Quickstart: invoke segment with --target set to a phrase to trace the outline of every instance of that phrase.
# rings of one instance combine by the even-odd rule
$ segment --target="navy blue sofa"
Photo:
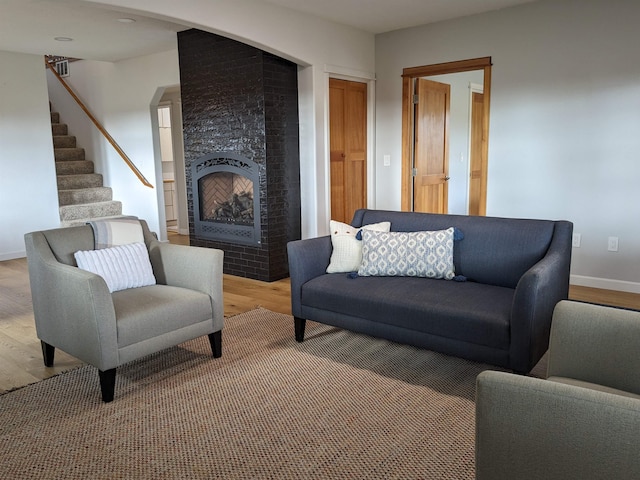
[[[567,221],[558,221],[431,214],[362,209],[356,212],[351,224],[355,227],[386,221],[391,221],[391,231],[432,231],[456,227],[465,237],[454,245],[455,274],[466,277],[466,282],[410,277],[359,277],[342,273],[327,274],[332,248],[330,236],[294,241],[287,244],[291,282],[291,298],[296,341],[303,342],[306,319],[326,324],[509,369],[519,373],[528,373],[547,350],[552,313],[556,304],[568,296],[573,224]]]

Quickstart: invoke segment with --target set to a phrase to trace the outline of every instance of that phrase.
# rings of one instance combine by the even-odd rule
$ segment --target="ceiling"
[[[537,0],[261,0],[265,2],[278,5],[358,28],[362,30],[376,34],[486,12],[512,6],[531,2]]]
[[[95,60],[114,61],[165,51],[176,47],[176,32],[190,27],[179,24],[132,14],[77,0],[0,0],[0,50],[42,55],[48,54]],[[354,27],[375,34],[484,12],[530,2],[535,0],[266,0],[255,0],[288,8]],[[53,40],[57,37],[71,38],[71,41]],[[125,23],[120,19],[131,19],[135,22]]]

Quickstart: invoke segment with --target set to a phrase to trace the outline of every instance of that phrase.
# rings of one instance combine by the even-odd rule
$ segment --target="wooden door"
[[[330,152],[331,218],[344,223],[348,223],[352,220],[355,210],[367,207],[367,171],[366,167],[367,153],[367,85],[363,83],[334,79],[329,80]]]
[[[448,205],[448,141],[450,98],[450,85],[420,78],[416,78],[416,90],[414,132],[413,210],[417,212],[440,213],[447,213]]]
[[[483,143],[483,139],[484,97],[482,93],[476,92],[472,92],[471,111],[471,132],[470,165],[469,192],[469,200],[468,211],[469,215],[481,215],[482,183],[482,172],[483,164],[482,159]]]

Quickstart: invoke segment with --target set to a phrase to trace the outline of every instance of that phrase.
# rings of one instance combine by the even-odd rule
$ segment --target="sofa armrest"
[[[563,377],[606,386],[640,395],[640,356],[637,349],[640,344],[640,312],[569,301],[563,301],[558,304],[554,312],[550,341],[548,371],[548,376]]]
[[[25,239],[35,321],[38,338],[45,342],[103,370],[118,366],[116,319],[111,295],[103,277],[57,261],[41,231],[25,234]]]
[[[287,245],[291,290],[292,314],[297,317],[301,317],[301,296],[302,286],[308,281],[325,273],[330,262],[332,247],[330,236],[325,236],[314,238],[289,242]]]
[[[222,329],[224,313],[223,294],[223,260],[224,254],[223,250],[191,246],[170,244],[157,241],[152,241],[149,246],[149,253],[157,283],[185,288],[202,292],[210,296],[212,304],[214,326],[215,330]]]
[[[476,397],[476,479],[481,480],[531,480],[544,478],[548,480],[589,479],[625,479],[640,478],[640,457],[637,453],[637,442],[640,429],[640,400],[584,388],[501,372],[486,371],[478,375]]]
[[[546,352],[548,345],[553,311],[557,303],[568,298],[571,256],[571,239],[573,228],[571,222],[559,221],[556,225],[551,243],[545,256],[522,276],[516,287],[511,313],[511,332],[510,363],[513,369],[521,373],[529,372]]]

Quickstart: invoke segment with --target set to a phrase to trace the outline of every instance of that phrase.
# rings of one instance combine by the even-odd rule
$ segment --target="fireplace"
[[[301,237],[298,100],[296,64],[248,45],[211,33],[190,29],[178,33],[178,42],[190,241],[190,245],[224,250],[224,273],[267,281],[273,281],[289,276],[286,244]]]
[[[261,244],[260,211],[260,202],[253,199],[259,199],[259,169],[257,164],[251,160],[240,155],[227,152],[208,155],[196,160],[192,165],[192,180],[195,190],[193,196],[194,228],[196,236],[203,238],[250,245],[257,245]]]

